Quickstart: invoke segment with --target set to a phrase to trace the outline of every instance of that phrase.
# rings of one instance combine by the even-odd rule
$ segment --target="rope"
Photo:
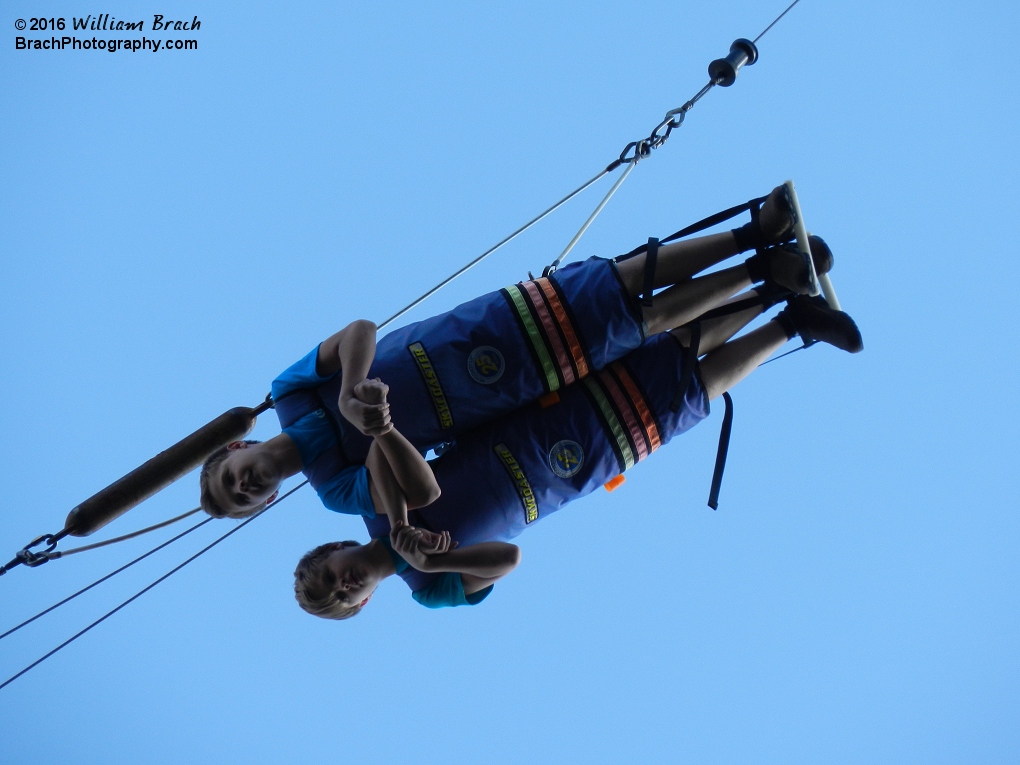
[[[0,684],[1,690],[23,675],[49,658],[107,619],[193,561],[259,517],[271,507],[275,506],[309,482],[305,480],[272,503],[245,520],[181,563],[80,631],[23,669]],[[203,521],[201,525],[209,521]]]
[[[164,542],[156,547],[78,591],[0,635],[0,640],[10,635],[25,626],[70,601],[137,563],[210,522],[216,519],[209,517],[174,537]],[[64,551],[68,553],[73,551]]]
[[[139,536],[162,528],[184,519],[201,511],[201,506],[185,513],[137,531],[107,540],[66,550],[59,550],[49,554],[50,559],[57,559],[69,555],[103,547]]]
[[[377,326],[383,328],[405,314],[556,210],[564,204],[622,164],[629,164],[626,170],[551,267],[553,270],[573,248],[640,159],[663,144],[673,129],[682,125],[685,114],[716,84],[710,81],[691,99],[682,106],[667,113],[666,117],[652,132],[648,139],[630,143],[616,160],[595,176],[535,217],[415,300]],[[299,484],[275,501],[230,530],[134,595],[19,672],[0,684],[2,689],[59,651],[260,516],[270,507],[274,506],[307,484],[307,480]],[[0,640],[12,633],[191,532],[213,519],[210,517],[60,602],[2,634]],[[191,515],[197,509],[147,528],[106,541],[61,552],[58,557],[104,546],[128,539],[168,525]],[[795,0],[752,41],[756,43],[801,0]],[[259,408],[259,414],[271,405],[271,398],[267,397],[266,403]],[[626,157],[631,148],[635,149],[633,157]],[[7,567],[2,567],[0,573],[6,573]],[[666,130],[661,136],[659,130]]]
[[[806,344],[784,353],[768,360],[759,365],[760,367],[778,360],[792,354],[793,353],[807,349],[810,345]]]
[[[546,274],[552,273],[557,269],[559,265],[574,247],[615,193],[636,166],[637,162],[635,161],[628,164],[627,168],[620,178],[618,179],[559,256],[545,271]]]
[[[464,273],[466,272],[556,210],[571,199],[605,176],[615,168],[615,164],[608,167],[535,217],[463,267],[377,326],[382,329],[420,304]]]

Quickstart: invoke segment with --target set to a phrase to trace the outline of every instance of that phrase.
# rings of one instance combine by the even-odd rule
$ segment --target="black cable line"
[[[794,0],[794,2],[789,6],[751,42],[756,43],[760,39],[791,10],[794,6],[798,4],[800,0]]]
[[[77,633],[23,669],[0,684],[1,690],[20,677],[80,637],[181,569],[259,517],[271,507],[275,506],[309,482],[305,480],[272,503],[245,520],[181,563]]]
[[[215,519],[209,517],[129,562],[78,591],[5,632],[0,635],[1,640],[34,621],[86,592],[151,555]]]
[[[2,689],[62,649],[209,550],[263,514],[272,505],[268,505],[260,511],[233,528],[137,593],[16,674],[0,684]],[[542,219],[609,172],[608,168],[568,195],[518,230],[400,311],[384,321],[379,327],[384,327],[422,302],[451,281]],[[71,596],[3,634],[0,639],[60,606],[158,550],[208,522],[210,518],[165,543]],[[795,0],[751,42],[756,43],[796,5],[801,1]],[[276,505],[309,482],[306,480],[286,493],[272,504]],[[697,97],[702,95],[711,87],[711,82]]]

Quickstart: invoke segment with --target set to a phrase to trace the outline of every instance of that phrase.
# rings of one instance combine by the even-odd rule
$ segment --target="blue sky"
[[[611,256],[794,178],[809,226],[836,250],[835,287],[864,332],[866,352],[854,358],[822,346],[766,367],[736,388],[734,437],[719,512],[705,506],[721,412],[630,473],[622,490],[593,495],[521,537],[525,560],[481,608],[430,612],[411,602],[402,583],[389,581],[362,616],[341,625],[305,617],[292,601],[290,572],[301,553],[325,540],[365,536],[358,520],[327,513],[305,489],[0,693],[0,760],[128,762],[352,760],[438,762],[1015,762],[1020,753],[1018,593],[1016,244],[1017,94],[1002,36],[1020,20],[1012,3],[836,4],[805,0],[760,42],[761,58],[731,89],[710,92],[666,145],[635,171],[571,257]],[[5,557],[39,534],[58,530],[68,509],[229,407],[261,402],[274,375],[353,318],[381,320],[593,174],[704,85],[706,65],[739,36],[754,37],[784,6],[757,2],[435,4],[115,3],[92,7],[4,1],[2,9],[0,159],[0,336],[5,497],[0,534]],[[15,20],[104,13],[120,19],[201,18],[197,52],[15,51]],[[230,527],[216,522],[0,644],[0,676],[12,674]],[[600,185],[407,317],[418,319],[536,272],[557,255],[605,190]],[[7,574],[0,582],[0,632],[152,546],[149,538]],[[192,475],[96,535],[123,533],[195,506]],[[257,425],[258,438],[278,432],[270,414]]]

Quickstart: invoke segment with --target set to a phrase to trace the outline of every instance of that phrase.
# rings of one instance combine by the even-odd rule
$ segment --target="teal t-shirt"
[[[494,586],[490,585],[482,590],[469,595],[465,594],[461,574],[453,572],[444,572],[427,576],[432,580],[428,584],[412,592],[412,596],[417,603],[429,608],[438,608],[480,604],[492,591]],[[421,572],[415,572],[403,558],[393,550],[388,537],[379,537],[380,541],[383,543],[393,560],[397,574],[402,576],[409,571],[417,574],[416,579],[421,577]]]
[[[333,511],[375,518],[375,511],[368,487],[368,473],[366,468],[362,465],[347,467],[317,489],[317,493],[324,506]],[[283,430],[295,444],[300,454],[303,466],[309,466],[327,449],[336,444],[336,434],[325,411],[319,409],[304,416]],[[278,399],[291,391],[317,386],[330,379],[319,376],[316,371],[318,346],[308,354],[283,372],[272,384],[272,396]]]

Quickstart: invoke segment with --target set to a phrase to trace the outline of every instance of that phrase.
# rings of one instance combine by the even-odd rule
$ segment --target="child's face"
[[[262,444],[249,445],[242,442],[236,442],[230,445],[229,455],[219,463],[210,477],[210,489],[218,504],[226,510],[234,512],[257,508],[277,492],[280,482],[280,470],[264,449],[257,448]]]
[[[324,563],[323,579],[326,584],[333,587],[337,597],[344,604],[353,606],[368,600],[385,574],[379,571],[367,553],[365,545],[332,551]]]

